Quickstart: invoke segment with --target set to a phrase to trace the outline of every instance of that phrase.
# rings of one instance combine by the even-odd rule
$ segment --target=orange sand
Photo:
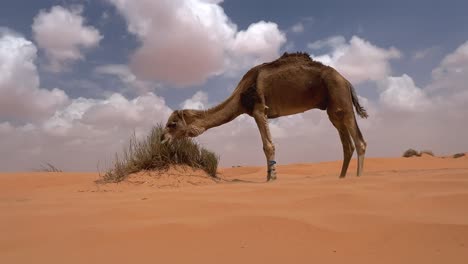
[[[119,184],[97,185],[92,182],[99,177],[94,173],[0,173],[0,263],[250,263],[393,263],[468,263],[468,158],[437,158],[427,156],[418,158],[390,158],[366,159],[364,177],[355,178],[355,160],[346,180],[337,179],[341,162],[285,165],[278,168],[279,180],[273,183],[264,183],[264,167],[247,167],[223,169],[222,176],[225,180],[218,184],[200,176],[161,177],[157,182],[143,175],[135,176],[132,181]]]

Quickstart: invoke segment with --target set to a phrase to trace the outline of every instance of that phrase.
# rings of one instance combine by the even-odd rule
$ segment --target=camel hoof
[[[270,175],[268,176],[267,177],[267,182],[275,181],[277,178],[277,176],[275,175]]]

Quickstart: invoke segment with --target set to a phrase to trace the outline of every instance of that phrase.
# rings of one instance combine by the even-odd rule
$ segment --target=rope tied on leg
[[[271,167],[277,163],[276,161],[272,160],[268,162],[268,172],[269,174],[272,170]]]

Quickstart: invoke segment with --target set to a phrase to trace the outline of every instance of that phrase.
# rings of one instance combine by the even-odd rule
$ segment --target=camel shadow
[[[265,180],[263,181],[258,181],[246,180],[240,179],[234,178],[236,179],[222,179],[221,183],[222,182],[230,184],[246,183],[249,184],[262,184],[267,183],[269,182]]]

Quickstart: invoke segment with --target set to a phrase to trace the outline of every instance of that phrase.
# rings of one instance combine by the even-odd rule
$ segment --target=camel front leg
[[[271,181],[276,180],[277,176],[276,172],[275,149],[275,147],[272,141],[271,135],[269,130],[268,119],[265,113],[260,111],[256,111],[253,115],[261,135],[263,145],[263,149],[266,157],[267,165],[267,181]]]

